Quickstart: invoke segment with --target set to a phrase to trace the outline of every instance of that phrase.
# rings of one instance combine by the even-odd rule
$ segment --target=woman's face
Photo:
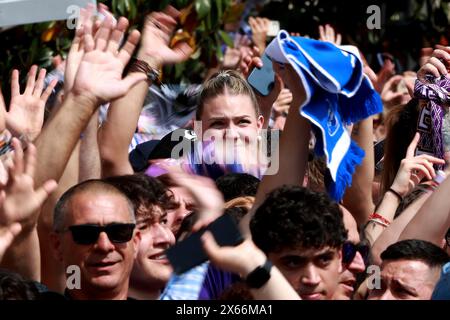
[[[213,140],[210,138],[214,136],[214,141],[221,138],[224,145],[236,148],[244,148],[251,144],[256,144],[258,136],[263,125],[264,119],[262,116],[257,116],[250,97],[242,94],[234,95],[229,94],[225,91],[224,93],[205,101],[201,118],[202,126],[203,141]]]

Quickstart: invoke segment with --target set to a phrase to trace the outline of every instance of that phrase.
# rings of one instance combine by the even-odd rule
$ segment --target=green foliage
[[[140,29],[146,15],[151,11],[162,10],[169,4],[180,10],[183,9],[187,19],[180,25],[185,31],[183,39],[196,46],[196,53],[186,63],[173,67],[166,68],[164,74],[164,82],[172,83],[198,81],[198,76],[206,72],[206,66],[219,60],[216,56],[224,41],[229,43],[230,39],[223,30],[223,15],[231,5],[231,0],[160,0],[100,0],[98,2],[105,3],[116,16],[124,16],[129,19],[131,28]],[[16,67],[24,74],[33,64],[37,64],[48,69],[52,69],[53,58],[58,55],[65,59],[73,37],[73,31],[66,28],[66,20],[18,26],[0,33],[0,39],[2,46],[0,53],[0,81],[7,100],[10,72]],[[190,11],[185,11],[190,7]],[[220,33],[220,37],[215,36]]]

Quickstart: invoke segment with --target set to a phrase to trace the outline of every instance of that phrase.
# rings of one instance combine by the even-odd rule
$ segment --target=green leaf
[[[123,15],[125,14],[125,0],[118,0],[117,8],[120,14]]]
[[[215,3],[217,10],[217,16],[218,14],[217,20],[220,21],[221,21],[223,14],[223,10],[222,6],[223,6],[222,0],[216,0]]]
[[[223,61],[223,57],[222,48],[220,44],[217,44],[215,48],[216,50],[216,56],[218,61]]]
[[[162,0],[164,1],[160,1],[159,6],[160,10],[162,10],[166,8],[168,4],[169,5],[171,2],[171,0]]]
[[[234,44],[232,39],[227,32],[223,31],[224,30],[219,30],[218,32],[221,38],[226,45],[232,48],[234,48]]]
[[[211,8],[211,4],[210,0],[196,0],[195,3],[195,8],[197,13],[198,19],[202,19],[210,12]]]

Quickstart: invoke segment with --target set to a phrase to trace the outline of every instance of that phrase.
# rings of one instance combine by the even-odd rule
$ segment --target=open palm
[[[134,73],[122,79],[122,73],[130,58],[140,38],[140,34],[136,29],[131,33],[123,47],[119,50],[120,42],[128,26],[128,21],[124,18],[120,18],[115,28],[111,19],[107,17],[97,32],[94,39],[92,35],[91,25],[86,25],[84,29],[83,39],[85,52],[81,61],[77,72],[72,90],[76,94],[83,95],[95,101],[95,103],[100,104],[121,97],[133,86],[137,83],[145,79],[146,75],[142,73]]]
[[[57,82],[56,80],[52,81],[44,91],[44,81],[46,73],[46,69],[41,69],[36,80],[37,66],[35,65],[30,69],[25,90],[22,94],[20,93],[19,78],[19,74],[18,70],[13,70],[11,78],[11,100],[9,110],[6,114],[6,121],[7,127],[15,136],[26,135],[29,140],[34,140],[40,132],[43,126],[45,106],[50,95]]]

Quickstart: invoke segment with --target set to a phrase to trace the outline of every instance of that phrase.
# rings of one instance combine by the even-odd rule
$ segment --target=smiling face
[[[326,247],[319,249],[312,248],[286,249],[276,253],[269,253],[268,257],[280,271],[303,300],[320,300],[331,299],[337,288],[339,275],[341,268],[341,251],[335,248]]]
[[[242,94],[230,94],[226,88],[224,93],[210,98],[205,101],[201,118],[203,135],[203,140],[211,140],[211,136],[215,139],[220,139],[224,145],[227,144],[242,151],[245,147],[249,151],[249,145],[256,143],[259,132],[262,127],[264,121],[262,116],[257,116],[256,111],[249,96]],[[224,151],[229,153],[229,150]]]
[[[440,268],[431,268],[424,262],[417,260],[398,260],[383,262],[381,274],[381,284],[379,289],[372,289],[369,294],[369,300],[430,300],[434,287],[439,279],[440,273]]]
[[[128,287],[129,277],[140,240],[139,233],[135,232],[132,239],[125,243],[113,243],[105,232],[101,232],[96,242],[88,245],[75,243],[70,231],[65,231],[53,237],[56,250],[59,258],[64,264],[66,270],[69,265],[75,265],[79,267],[81,272],[81,290],[72,290],[73,297],[100,299],[105,294],[114,298],[126,298]],[[114,193],[90,192],[82,192],[74,195],[69,201],[68,208],[64,223],[66,228],[70,226],[85,224],[92,224],[104,226],[113,223],[133,223],[129,205],[125,197]]]
[[[138,253],[133,266],[130,281],[130,287],[134,289],[149,290],[160,290],[165,286],[171,275],[173,270],[165,255],[165,250],[175,243],[175,238],[167,224],[167,214],[162,211],[160,207],[154,206],[151,217],[143,218],[147,215],[139,215],[143,217],[137,219],[137,228],[141,234],[141,241],[138,249]]]

